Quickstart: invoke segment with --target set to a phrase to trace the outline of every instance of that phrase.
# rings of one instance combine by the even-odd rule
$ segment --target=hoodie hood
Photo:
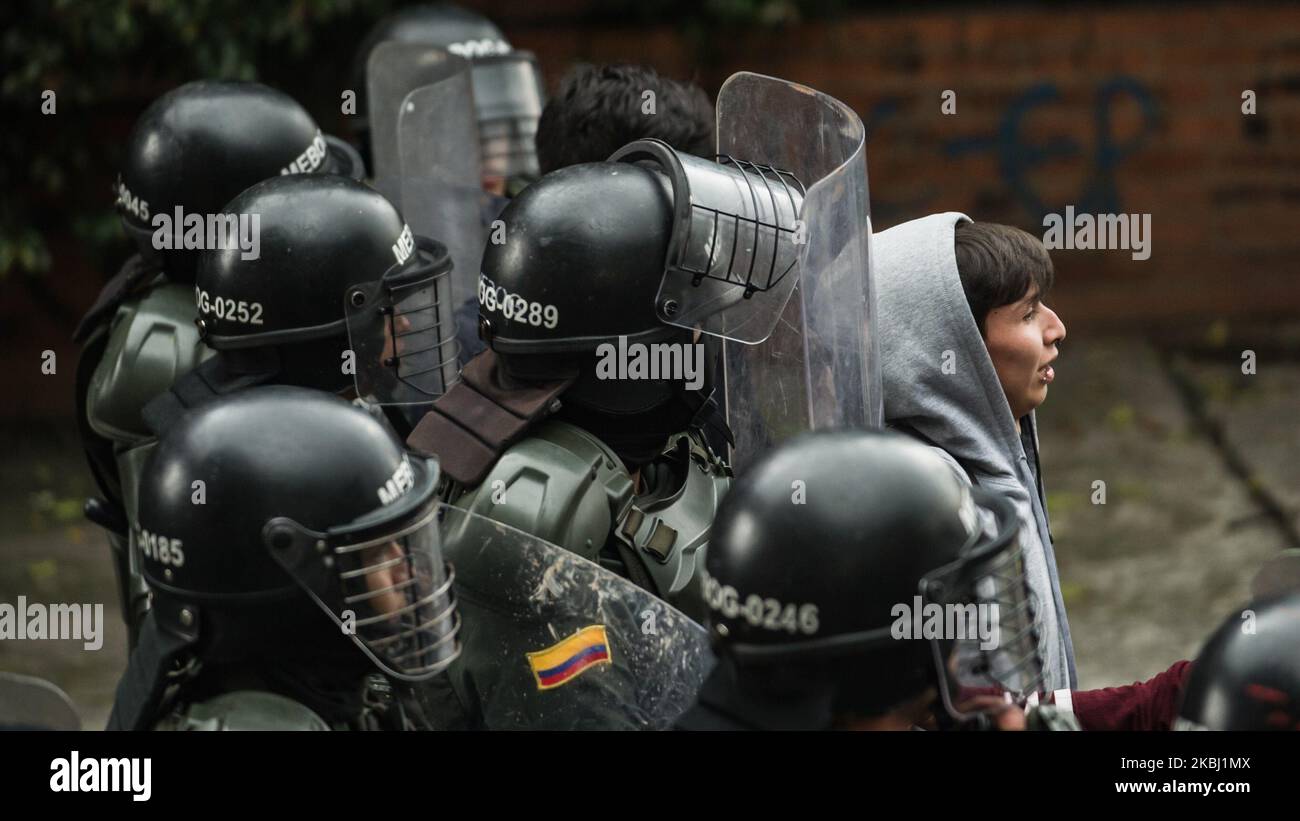
[[[877,289],[885,423],[908,427],[942,447],[960,463],[985,475],[1015,477],[1014,459],[1022,450],[1015,422],[978,327],[968,305],[957,270],[954,228],[957,223],[972,221],[962,213],[950,212],[908,222],[874,236]]]
[[[1022,417],[1020,433],[962,288],[955,255],[955,225],[972,220],[964,214],[948,211],[902,224],[873,236],[873,272],[876,278],[877,320],[882,368],[885,424],[911,434],[937,448],[959,475],[1014,500],[1022,520],[1021,537],[1026,575],[1038,609],[1041,654],[1047,687],[1057,689],[1075,686],[1074,661],[1041,484],[1034,413]]]

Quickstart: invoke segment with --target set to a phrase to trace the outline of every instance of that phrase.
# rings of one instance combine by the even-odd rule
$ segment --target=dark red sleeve
[[[1076,690],[1070,692],[1073,711],[1083,730],[1125,730],[1166,731],[1171,729],[1180,702],[1184,683],[1192,662],[1184,660],[1175,663],[1167,670],[1144,682],[1093,690]]]

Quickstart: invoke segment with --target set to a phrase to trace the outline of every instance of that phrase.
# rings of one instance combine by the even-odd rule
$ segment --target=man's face
[[[500,197],[505,195],[508,180],[507,169],[507,160],[512,149],[509,138],[499,136],[486,138],[481,141],[481,150],[485,161],[481,173],[481,188],[489,194]]]
[[[382,350],[380,364],[385,365],[394,357],[405,352],[405,344],[398,341],[401,337],[412,329],[411,321],[404,315],[394,317],[392,322],[384,322],[384,346]]]
[[[1055,345],[1066,336],[1066,329],[1057,314],[1040,301],[1037,289],[1033,289],[1020,301],[991,310],[986,319],[986,345],[1014,417],[1019,419],[1042,404],[1055,375],[1050,363],[1059,355]]]
[[[365,581],[368,592],[379,594],[368,600],[376,613],[393,614],[409,604],[406,594],[400,589],[390,589],[404,585],[412,577],[405,558],[405,549],[394,540],[386,543],[365,549],[362,553],[363,566],[373,568],[369,573],[365,574]]]

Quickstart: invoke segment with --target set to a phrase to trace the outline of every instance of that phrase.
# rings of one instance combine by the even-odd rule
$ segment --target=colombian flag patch
[[[544,650],[526,654],[539,690],[546,690],[561,686],[592,667],[611,663],[611,656],[604,625],[592,625],[582,629],[571,636]]]

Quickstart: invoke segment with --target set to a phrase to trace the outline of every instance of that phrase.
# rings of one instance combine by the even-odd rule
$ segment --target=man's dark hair
[[[1039,300],[1045,299],[1054,282],[1054,268],[1049,254],[1041,241],[1019,228],[995,223],[962,222],[955,225],[955,246],[957,266],[966,299],[982,335],[986,335],[986,321],[990,310],[1020,301],[1036,287]]]
[[[695,84],[662,77],[651,67],[624,64],[597,66],[579,63],[564,77],[543,110],[536,135],[536,147],[542,174],[579,163],[604,161],[618,149],[635,140],[652,137],[663,140],[681,152],[712,158],[715,153],[713,106],[704,90]],[[654,114],[643,113],[644,91],[654,91]]]

